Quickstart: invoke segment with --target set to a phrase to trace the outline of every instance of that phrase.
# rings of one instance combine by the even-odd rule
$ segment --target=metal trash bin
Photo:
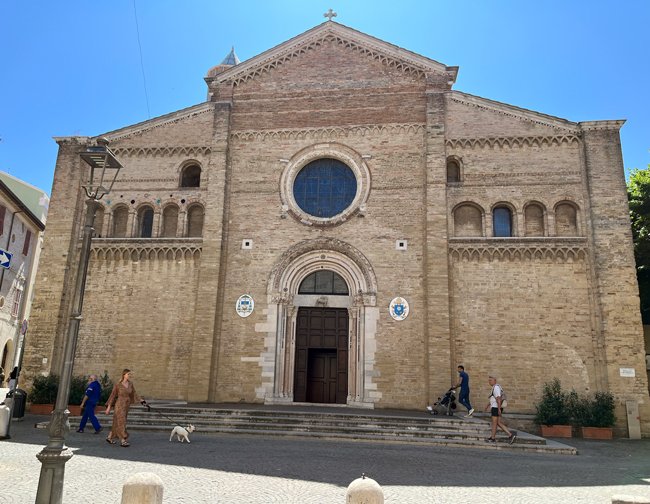
[[[27,394],[25,390],[21,389],[16,389],[13,397],[14,401],[13,410],[13,418],[23,418],[25,415],[26,404]]]

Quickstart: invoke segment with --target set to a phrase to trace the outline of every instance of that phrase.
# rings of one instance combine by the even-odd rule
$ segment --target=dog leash
[[[183,427],[182,423],[177,422],[166,415],[162,413],[156,408],[152,408],[147,402],[143,400],[141,403],[144,407],[146,407],[148,412],[151,412],[152,410],[159,415],[165,418],[175,424],[176,426]]]

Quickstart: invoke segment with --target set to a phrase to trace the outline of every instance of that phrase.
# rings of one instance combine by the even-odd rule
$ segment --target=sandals
[[[120,446],[123,447],[128,447],[131,445],[127,442],[129,441],[124,440],[120,442]]]
[[[111,444],[115,444],[116,442],[115,440],[108,437],[107,436],[106,441],[107,443]]]

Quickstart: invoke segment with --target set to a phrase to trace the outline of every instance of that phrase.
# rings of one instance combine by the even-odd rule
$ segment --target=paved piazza
[[[622,440],[593,442],[572,440],[581,452],[577,457],[503,452],[490,449],[458,449],[391,444],[269,438],[253,436],[206,435],[196,432],[191,436],[192,444],[169,443],[169,433],[136,431],[131,434],[132,447],[124,448],[107,444],[101,435],[70,433],[69,444],[76,452],[66,467],[64,502],[120,503],[121,484],[133,473],[144,471],[157,473],[164,482],[164,503],[230,503],[234,504],[345,503],[345,491],[351,481],[365,472],[383,486],[386,504],[471,502],[476,503],[610,503],[612,495],[623,494],[650,497],[650,439],[639,441]],[[36,418],[28,415],[24,421],[12,424],[12,440],[0,441],[0,504],[22,504],[34,501],[40,467],[35,455],[46,443],[47,431],[32,428]]]

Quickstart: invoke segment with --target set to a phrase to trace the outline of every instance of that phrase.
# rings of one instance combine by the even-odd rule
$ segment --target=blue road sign
[[[0,249],[0,267],[2,267],[9,270],[12,257],[12,254],[2,249]]]

